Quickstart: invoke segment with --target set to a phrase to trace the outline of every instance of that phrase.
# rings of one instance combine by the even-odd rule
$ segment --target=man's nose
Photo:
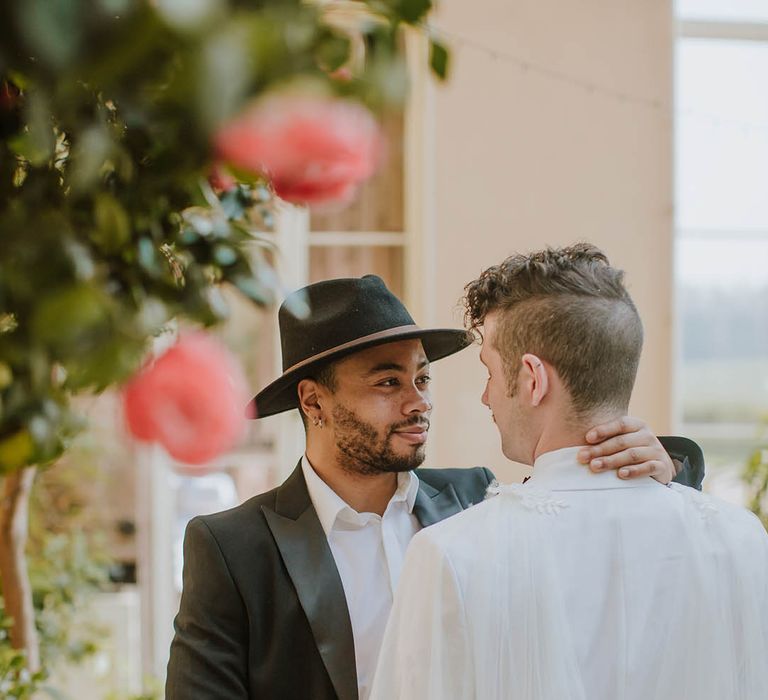
[[[408,414],[417,412],[420,413],[425,413],[432,410],[431,395],[427,389],[421,389],[413,385],[405,403],[403,412]]]
[[[481,401],[486,407],[490,408],[489,402],[488,399],[488,388],[487,383],[483,393],[481,397]]]

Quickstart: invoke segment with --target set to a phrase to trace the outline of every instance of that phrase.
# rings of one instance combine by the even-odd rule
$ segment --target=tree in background
[[[764,526],[768,529],[768,426],[768,416],[764,416],[763,421],[763,427],[761,431],[759,446],[753,451],[748,460],[743,474],[743,478],[747,486],[748,506],[760,519]]]
[[[176,317],[209,327],[227,316],[220,285],[231,285],[258,306],[275,298],[276,282],[258,233],[269,227],[275,194],[295,203],[328,204],[350,201],[358,184],[372,173],[382,151],[378,129],[371,114],[405,98],[406,80],[400,26],[422,26],[430,0],[370,0],[308,3],[295,0],[29,0],[0,7],[0,466],[4,490],[0,511],[0,576],[12,647],[23,651],[28,672],[42,668],[24,554],[29,496],[36,470],[54,463],[82,424],[70,399],[120,383],[135,373],[152,340]],[[436,75],[445,76],[447,53],[433,41],[429,60]]]

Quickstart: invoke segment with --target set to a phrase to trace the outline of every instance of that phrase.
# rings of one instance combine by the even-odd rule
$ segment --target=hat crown
[[[289,295],[281,306],[278,314],[281,342],[283,371],[329,350],[377,333],[400,327],[414,325],[414,321],[403,304],[385,285],[382,279],[375,275],[367,275],[361,278],[333,279],[312,284]],[[303,314],[297,312],[308,308],[308,313]]]

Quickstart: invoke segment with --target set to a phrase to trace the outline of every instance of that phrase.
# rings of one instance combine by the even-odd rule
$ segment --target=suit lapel
[[[353,634],[343,586],[324,532],[312,505],[300,464],[277,492],[274,510],[262,505],[264,514],[308,620],[319,652],[340,700],[358,700]]]
[[[453,485],[449,483],[440,491],[420,479],[419,488],[414,504],[413,512],[423,527],[427,527],[463,510]]]

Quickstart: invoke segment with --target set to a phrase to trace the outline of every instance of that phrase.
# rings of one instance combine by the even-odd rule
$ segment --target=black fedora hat
[[[413,338],[421,339],[428,360],[434,361],[454,353],[470,345],[473,339],[467,331],[455,329],[423,329],[418,327],[401,301],[389,290],[379,276],[367,275],[361,278],[334,279],[316,283],[292,293],[280,307],[278,315],[281,342],[283,374],[259,392],[249,405],[248,412],[251,417],[262,418],[298,407],[297,383],[311,375],[319,366],[371,346]],[[309,307],[306,314],[294,313],[302,307]]]

